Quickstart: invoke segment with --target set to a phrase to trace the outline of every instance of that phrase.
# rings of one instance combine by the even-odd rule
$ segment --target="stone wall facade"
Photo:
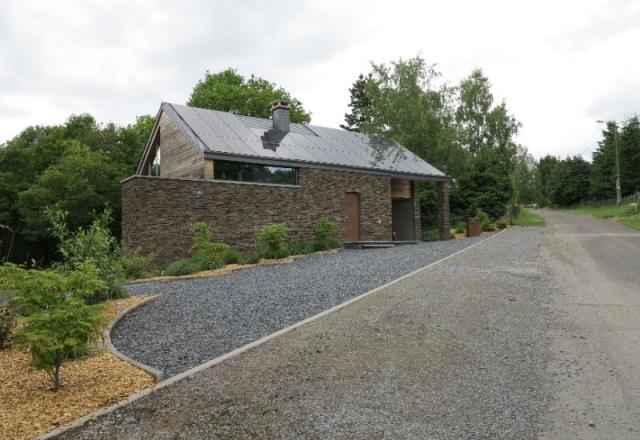
[[[209,225],[216,241],[221,241],[241,250],[254,249],[256,232],[263,226],[272,223],[285,223],[289,224],[291,241],[312,241],[312,227],[320,216],[325,216],[339,224],[341,238],[344,233],[344,200],[346,191],[360,193],[360,240],[392,240],[392,220],[390,178],[382,176],[360,173],[299,168],[298,186],[290,186],[189,179],[179,179],[143,176],[134,176],[123,182],[122,219],[123,241],[128,252],[139,249],[142,254],[156,253],[158,265],[188,256],[190,251],[193,222],[203,221]],[[413,192],[415,212],[416,238],[421,239],[420,225],[419,194],[414,184]]]

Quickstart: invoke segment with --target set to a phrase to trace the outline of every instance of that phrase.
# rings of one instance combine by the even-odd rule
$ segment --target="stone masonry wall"
[[[283,186],[201,180],[173,179],[143,176],[134,176],[123,183],[122,225],[125,248],[129,251],[139,249],[142,254],[156,253],[158,265],[188,256],[193,233],[191,227],[194,222],[203,221],[209,225],[216,241],[221,241],[241,250],[254,249],[256,232],[266,224],[283,222],[289,224],[291,241],[312,241],[312,226],[322,214],[339,224],[341,238],[344,234],[344,202],[345,192],[356,192],[360,194],[360,240],[391,240],[392,232],[390,181],[387,177],[356,173],[299,168],[299,186]],[[419,220],[419,209],[416,215]]]

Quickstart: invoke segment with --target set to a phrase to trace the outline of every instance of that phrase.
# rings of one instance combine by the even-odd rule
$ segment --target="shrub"
[[[288,254],[288,250],[285,242],[288,236],[288,227],[284,224],[270,224],[261,228],[257,235],[257,242],[265,258],[285,258]]]
[[[199,268],[199,270],[205,270],[216,269],[224,266],[225,262],[225,254],[230,250],[229,246],[223,243],[212,242],[212,234],[205,223],[201,222],[197,222],[193,226],[195,234],[192,240],[192,260]]]
[[[480,225],[482,230],[485,231],[491,224],[491,220],[488,214],[487,214],[479,208],[476,212],[476,216],[480,221]]]
[[[198,264],[190,259],[182,259],[171,262],[164,270],[162,274],[170,276],[175,276],[188,275],[197,272],[201,270]]]
[[[240,261],[243,264],[255,264],[259,262],[262,257],[262,253],[258,251],[253,251],[255,252],[250,252],[243,254],[242,253],[242,257]]]
[[[292,243],[288,246],[289,254],[292,255],[302,255],[312,253],[316,248],[312,245],[308,243],[300,241],[301,242],[296,242]]]
[[[324,216],[319,218],[313,227],[314,241],[314,248],[317,250],[323,250],[335,248],[339,246],[339,243],[337,239],[337,235],[338,225]]]
[[[465,232],[465,226],[463,225],[458,224],[455,228],[455,233],[458,234],[464,234]]]
[[[153,263],[156,257],[155,253],[150,254],[145,256],[140,254],[139,250],[135,250],[132,254],[123,254],[121,258],[125,276],[128,279],[136,279],[143,278],[154,272]]]
[[[423,237],[423,241],[438,241],[439,239],[439,233],[438,229],[423,229],[422,233]]]
[[[105,281],[101,279],[99,271],[96,266],[94,261],[90,259],[77,263],[74,271],[68,273],[65,279],[65,286],[69,293],[74,297],[82,300],[88,303],[96,303],[106,299],[104,296],[107,291],[107,285]]]
[[[225,264],[229,264],[240,263],[242,260],[243,256],[241,252],[235,249],[228,248],[224,254],[224,262]]]
[[[8,291],[17,290],[21,282],[26,278],[28,271],[21,266],[10,263],[5,263],[0,266],[0,292],[4,292]]]
[[[13,330],[16,324],[16,318],[14,312],[8,307],[0,307],[0,349],[7,347],[11,341]]]
[[[59,272],[52,270],[30,270],[25,278],[20,284],[18,288],[18,293],[10,299],[10,305],[17,314],[23,316],[30,316],[43,310],[51,308],[64,300],[64,295],[66,291],[66,281],[64,276]]]
[[[508,224],[506,219],[503,217],[496,221],[496,222],[495,226],[499,229],[501,230],[506,228]]]
[[[31,356],[31,364],[34,368],[45,371],[51,378],[54,392],[60,389],[60,369],[64,362],[74,359],[87,353],[89,349],[89,345],[97,335],[102,319],[94,306],[89,306],[74,298],[69,298],[49,310],[38,312],[26,319],[25,325],[16,332],[16,341],[29,349]]]
[[[58,250],[64,259],[64,264],[67,269],[72,270],[80,263],[89,259],[93,260],[99,272],[100,276],[107,286],[104,296],[105,299],[111,298],[126,297],[127,293],[121,286],[125,276],[122,260],[122,251],[116,238],[112,235],[108,226],[111,221],[111,212],[107,209],[95,219],[87,229],[82,228],[73,233],[69,231],[66,222],[66,213],[62,211],[50,211],[49,215],[52,223],[52,235],[59,240]]]

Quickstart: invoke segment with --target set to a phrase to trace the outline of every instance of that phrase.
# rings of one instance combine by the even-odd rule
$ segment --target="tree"
[[[19,343],[29,349],[32,357],[31,364],[36,369],[44,370],[51,378],[54,391],[59,391],[61,383],[60,370],[63,364],[69,360],[74,359],[87,353],[90,343],[96,338],[102,319],[94,307],[85,305],[82,301],[72,298],[67,298],[59,304],[49,309],[36,313],[25,319],[25,324],[16,333],[16,338]]]
[[[206,72],[205,77],[196,84],[187,103],[190,106],[230,112],[245,115],[266,118],[271,116],[270,107],[272,102],[276,100],[286,100],[290,106],[290,118],[291,122],[309,123],[312,117],[303,107],[302,103],[278,85],[253,75],[247,79],[240,74],[235,69],[229,68],[221,72],[215,73]]]
[[[599,142],[597,148],[592,155],[592,173],[590,178],[589,191],[590,197],[597,199],[616,198],[616,179],[615,156],[615,133],[618,129],[615,123],[608,123],[606,127],[602,132],[602,138]]]
[[[462,80],[458,89],[458,105],[455,113],[459,139],[468,149],[472,156],[452,193],[454,211],[464,215],[473,215],[480,209],[496,220],[506,212],[506,207],[513,195],[514,162],[517,151],[515,139],[521,125],[508,111],[505,102],[493,107],[493,99],[488,78],[479,70],[474,70],[470,76]]]
[[[360,132],[363,125],[371,124],[371,115],[373,108],[373,104],[372,99],[367,92],[367,82],[372,80],[372,75],[368,74],[366,77],[361,73],[349,90],[350,94],[350,101],[349,105],[351,111],[345,114],[345,119],[346,125],[341,125],[341,128],[351,131]]]
[[[542,208],[550,203],[550,198],[547,189],[547,184],[554,169],[559,161],[559,159],[550,155],[548,155],[540,159],[537,168],[537,191],[538,197],[537,202]]]
[[[120,180],[134,173],[154,120],[151,116],[138,117],[135,123],[122,127],[111,124],[99,125],[90,114],[71,115],[64,124],[53,126],[41,126],[29,127],[0,148],[0,225],[0,259],[22,262],[34,259],[48,263],[55,255],[55,242],[48,234],[49,225],[44,214],[45,207],[60,203],[68,209],[74,226],[88,226],[92,219],[94,209],[100,209],[107,202],[113,208],[116,219],[111,231],[119,237]]]
[[[405,60],[401,59],[389,64],[372,64],[372,71],[366,75],[359,75],[351,89],[351,111],[345,115],[346,129],[372,134],[381,134],[393,139],[438,168],[451,175],[457,175],[465,166],[467,154],[457,141],[452,102],[455,96],[455,89],[444,85],[438,86],[434,83],[441,76],[435,65],[428,64],[421,56]]]
[[[552,203],[562,206],[569,206],[579,202],[588,196],[589,192],[589,182],[591,171],[591,165],[579,156],[575,156],[558,162],[551,173],[547,182],[547,192]]]
[[[51,225],[47,212],[47,208],[57,207],[69,213],[67,219],[72,230],[90,224],[95,216],[95,212],[103,211],[108,205],[119,213],[120,205],[120,180],[127,176],[127,170],[124,164],[111,161],[107,155],[101,151],[94,151],[75,140],[65,144],[65,152],[58,162],[43,172],[29,188],[19,194],[17,205],[24,224],[23,233],[32,240],[45,239],[50,236],[49,229]]]

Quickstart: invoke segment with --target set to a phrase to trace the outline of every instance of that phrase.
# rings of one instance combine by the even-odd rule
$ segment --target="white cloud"
[[[475,68],[482,68],[491,79],[497,101],[505,99],[512,112],[524,123],[520,139],[537,157],[548,153],[561,155],[582,153],[595,143],[600,131],[594,120],[618,118],[638,112],[640,83],[636,43],[640,38],[640,9],[635,1],[616,0],[512,2],[506,0],[431,2],[393,1],[260,1],[232,2],[199,0],[167,1],[29,1],[11,0],[0,3],[0,141],[9,139],[28,125],[60,123],[71,113],[90,112],[99,120],[131,123],[138,114],[155,113],[160,101],[185,102],[192,88],[206,70],[217,71],[233,65],[245,74],[253,73],[280,84],[302,100],[316,124],[336,126],[342,122],[349,97],[348,88],[359,73],[369,70],[369,61],[384,62],[421,53],[429,62],[438,63],[445,79],[455,83]]]

